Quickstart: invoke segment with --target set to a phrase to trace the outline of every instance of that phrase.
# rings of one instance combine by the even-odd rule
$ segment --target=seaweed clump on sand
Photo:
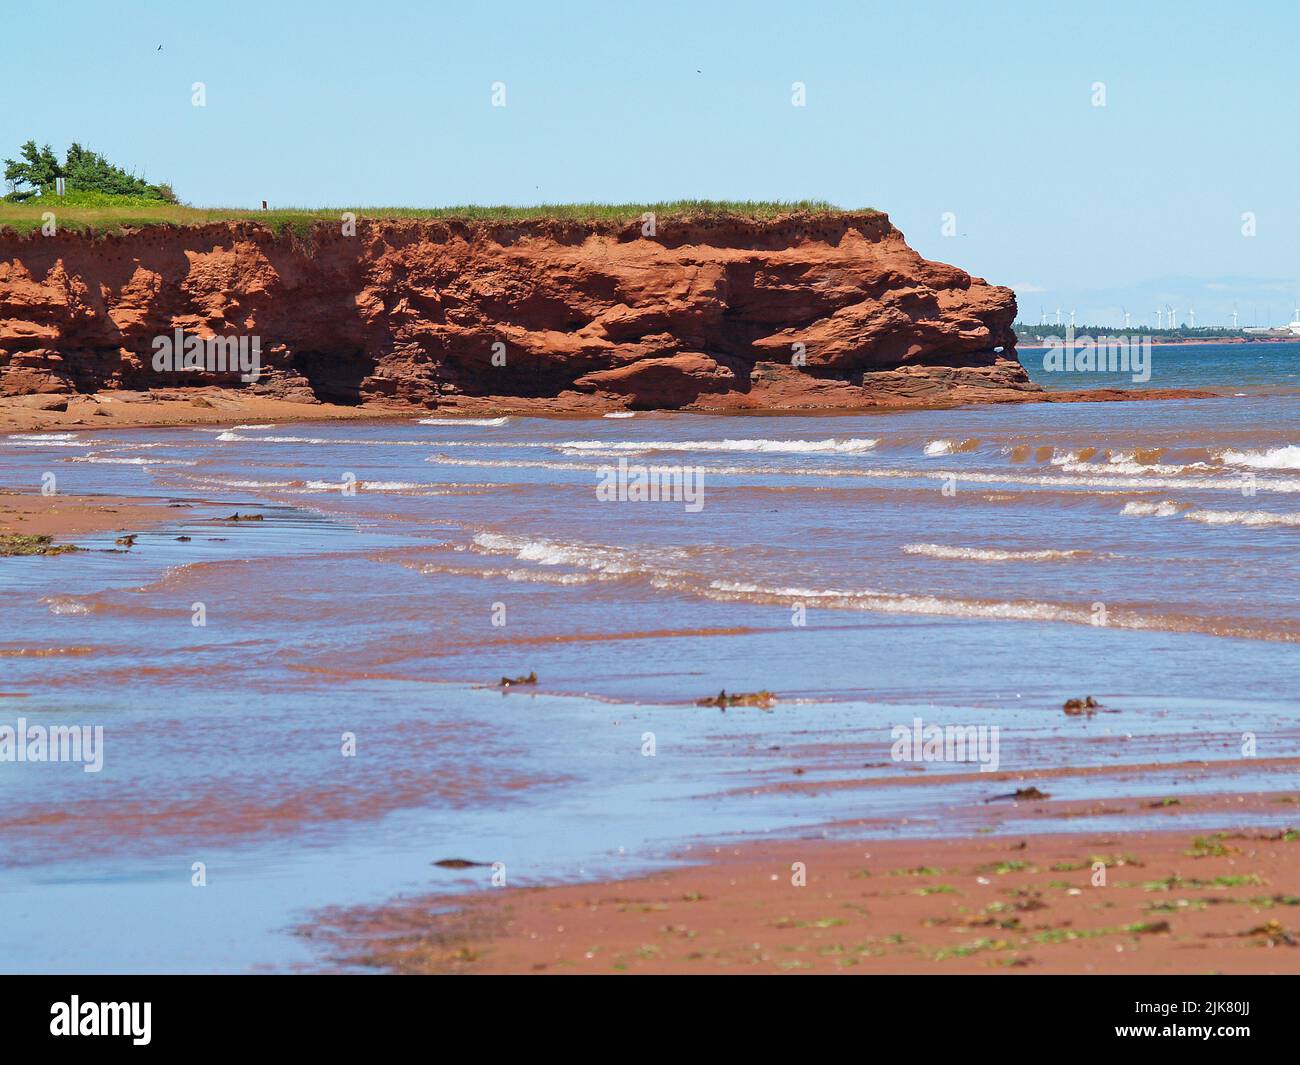
[[[521,676],[513,678],[501,677],[498,687],[507,688],[519,685],[537,685],[537,676],[534,670],[526,676]]]
[[[53,556],[80,551],[77,546],[69,544],[53,544],[51,535],[31,535],[9,534],[0,536],[0,557],[30,556],[34,555]]]
[[[1296,936],[1286,929],[1278,920],[1274,919],[1239,934],[1242,938],[1253,937],[1271,947],[1279,945],[1295,946],[1299,945]]]
[[[1075,698],[1069,699],[1062,705],[1066,714],[1072,716],[1092,716],[1101,705],[1090,695],[1082,699]]]
[[[766,710],[776,703],[777,697],[771,692],[766,690],[750,693],[727,693],[724,688],[717,696],[697,700],[696,706],[704,706],[717,707],[725,711],[728,707],[743,706],[755,706]]]

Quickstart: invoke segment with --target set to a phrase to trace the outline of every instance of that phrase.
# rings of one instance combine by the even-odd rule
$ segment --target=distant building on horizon
[[[1285,326],[1279,327],[1249,327],[1241,330],[1245,333],[1254,335],[1277,336],[1293,336],[1300,337],[1300,306],[1293,311],[1293,320]]]

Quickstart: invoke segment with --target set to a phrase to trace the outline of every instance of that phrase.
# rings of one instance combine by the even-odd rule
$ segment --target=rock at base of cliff
[[[706,354],[690,352],[664,358],[644,359],[618,368],[593,372],[578,378],[574,384],[575,390],[607,393],[628,398],[633,406],[678,407],[692,403],[702,395],[729,392],[736,384],[736,374],[731,370]]]

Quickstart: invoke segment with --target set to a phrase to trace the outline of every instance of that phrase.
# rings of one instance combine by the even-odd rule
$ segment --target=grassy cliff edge
[[[61,199],[43,197],[19,203],[0,199],[0,230],[7,228],[23,235],[40,230],[50,212],[59,230],[110,233],[152,225],[185,226],[232,220],[256,221],[276,231],[288,226],[303,236],[318,222],[338,223],[347,212],[357,219],[435,219],[465,221],[520,222],[541,220],[630,222],[654,212],[657,220],[679,218],[724,218],[768,220],[792,214],[851,214],[824,201],[738,201],[682,200],[643,204],[574,203],[527,206],[464,205],[445,207],[340,207],[256,209],[188,206],[144,198],[73,192]]]

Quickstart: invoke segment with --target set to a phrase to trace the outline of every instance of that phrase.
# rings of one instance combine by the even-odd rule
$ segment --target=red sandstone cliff
[[[180,329],[203,336],[259,336],[265,375],[251,386],[228,374],[215,383],[292,400],[473,409],[585,410],[607,408],[775,409],[1024,398],[1036,390],[1014,357],[1014,293],[917,255],[882,213],[795,215],[771,221],[663,219],[649,239],[637,224],[547,222],[493,223],[405,220],[358,222],[353,237],[320,223],[307,241],[245,221],[184,228],[150,227],[115,236],[0,234],[0,395],[163,389],[214,383],[211,375],[154,371],[153,339]]]

